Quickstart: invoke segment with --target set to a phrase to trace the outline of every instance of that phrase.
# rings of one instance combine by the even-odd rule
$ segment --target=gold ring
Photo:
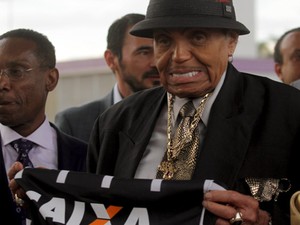
[[[24,202],[24,200],[20,198],[19,198],[17,194],[15,194],[14,197],[15,197],[15,201],[18,206],[23,206]]]
[[[243,222],[242,215],[243,214],[237,211],[236,215],[232,218],[231,218],[229,222],[231,223],[229,224],[236,225],[241,225]]]

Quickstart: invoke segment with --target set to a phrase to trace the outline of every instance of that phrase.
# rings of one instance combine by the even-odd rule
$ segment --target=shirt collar
[[[20,138],[25,138],[35,143],[40,146],[48,149],[52,147],[53,143],[52,142],[52,135],[53,137],[52,128],[49,122],[46,118],[40,127],[33,132],[33,133],[26,137],[24,137],[19,134],[9,127],[2,124],[0,124],[0,128],[2,145],[7,145],[11,143],[11,142]]]
[[[113,92],[113,102],[114,104],[122,100],[123,99],[119,91],[117,83],[114,85]]]
[[[290,85],[298,89],[300,89],[300,79],[299,79],[297,80],[296,80],[290,83]]]
[[[223,85],[226,74],[226,69],[225,71],[222,75],[219,82],[209,98],[208,99],[207,101],[201,118],[206,127],[207,125],[211,108],[222,86]],[[179,111],[184,104],[190,100],[187,98],[180,98],[176,96],[175,97],[174,107],[173,109],[174,113],[173,118],[174,116],[173,121],[176,121]],[[197,98],[192,100],[195,107],[196,109],[198,105],[199,107],[200,101],[203,99],[201,98]],[[167,94],[170,95],[170,93]]]

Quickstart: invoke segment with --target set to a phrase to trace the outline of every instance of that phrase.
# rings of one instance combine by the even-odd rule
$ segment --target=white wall
[[[250,34],[246,35],[243,35],[239,37],[239,41],[234,57],[243,58],[255,58],[257,55],[257,50],[255,40],[255,15],[254,11],[255,7],[255,1],[253,0],[233,0],[233,3],[235,7],[236,17],[237,21],[241,22],[243,24],[250,30]]]

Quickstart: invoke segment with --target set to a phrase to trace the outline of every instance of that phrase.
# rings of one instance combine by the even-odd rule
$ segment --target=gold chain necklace
[[[206,101],[210,95],[210,93],[207,93],[203,98],[200,103],[198,108],[197,108],[196,112],[193,117],[190,127],[185,133],[184,138],[180,140],[180,142],[176,144],[178,145],[173,146],[171,135],[172,133],[172,129],[171,122],[172,118],[171,116],[173,111],[174,101],[174,97],[172,94],[169,98],[168,117],[167,138],[168,136],[167,149],[168,154],[170,158],[170,159],[174,158],[176,159],[179,154],[181,149],[188,143],[192,140],[192,135],[196,127],[197,127],[202,115]]]
[[[174,99],[175,99],[174,95],[169,95],[168,100],[168,107],[167,130],[167,154],[166,161],[164,161],[159,165],[158,170],[164,173],[163,178],[168,180],[172,178],[177,170],[177,169],[174,164],[174,163],[177,159],[179,155],[181,150],[192,140],[192,135],[194,131],[197,127],[200,120],[205,107],[205,104],[208,98],[211,94],[212,93],[207,93],[203,98],[200,103],[194,115],[191,123],[189,128],[185,133],[183,138],[174,146],[173,147],[172,137],[171,139],[172,131],[172,115],[174,104]]]

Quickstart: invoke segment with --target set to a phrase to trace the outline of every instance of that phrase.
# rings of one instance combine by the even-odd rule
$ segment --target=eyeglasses
[[[0,72],[0,76],[4,76],[4,75],[8,77],[10,81],[17,81],[22,79],[26,73],[27,73],[33,70],[33,68],[26,69],[22,68],[8,68],[4,69],[1,69]]]

